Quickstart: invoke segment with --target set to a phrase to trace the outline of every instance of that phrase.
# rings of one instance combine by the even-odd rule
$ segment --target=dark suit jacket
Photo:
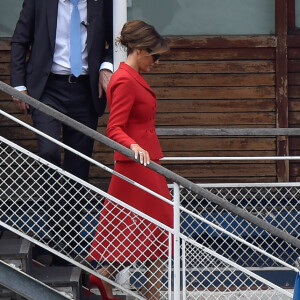
[[[150,160],[157,160],[163,157],[161,147],[155,129],[155,119],[157,104],[155,93],[140,74],[125,63],[121,63],[119,68],[113,75],[108,86],[107,95],[108,105],[110,110],[109,119],[107,127],[107,136],[119,143],[129,148],[131,144],[136,143],[149,152]],[[114,158],[117,161],[131,161],[129,158],[116,151]]]
[[[52,66],[56,32],[58,4],[58,0],[24,0],[23,7],[12,38],[12,43],[11,54],[12,58],[11,67],[11,85],[16,86],[25,85],[30,96],[39,99],[43,92]],[[106,104],[106,96],[101,99],[98,98],[98,90],[99,68],[103,61],[112,62],[113,43],[112,26],[112,4],[113,0],[87,0],[87,20],[89,24],[87,29],[88,68],[90,79],[90,84],[93,101],[96,110],[99,116],[103,114]],[[30,48],[30,54],[28,62],[25,60]],[[106,44],[109,46],[107,50]]]

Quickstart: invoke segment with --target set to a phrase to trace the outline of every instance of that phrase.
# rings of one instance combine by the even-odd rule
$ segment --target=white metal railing
[[[174,227],[170,228],[95,187],[77,178],[0,136],[1,164],[0,226],[12,231],[83,269],[113,284],[117,294],[122,292],[142,300],[146,293],[151,291],[151,284],[161,283],[160,291],[161,299],[246,299],[291,299],[293,294],[267,279],[258,272],[269,270],[277,271],[283,270],[299,271],[292,265],[299,255],[299,210],[300,186],[296,184],[269,184],[201,185],[197,186],[166,171],[167,176],[182,184],[175,183],[169,187],[173,197],[172,202],[103,165],[50,138],[55,143],[75,153],[108,172],[118,176],[173,206],[174,216]],[[106,204],[119,211],[123,218],[130,218],[133,224],[124,229],[130,238],[122,251],[133,252],[135,256],[131,262],[114,263],[115,257],[104,265],[90,255],[90,249],[95,236],[104,199]],[[65,124],[82,130],[82,125],[49,108],[30,97],[19,93],[1,82],[1,89],[16,96],[44,112],[56,117]],[[143,254],[134,252],[131,244],[136,239],[144,246],[146,253],[159,248],[166,259],[162,261],[162,274],[158,275],[152,272],[156,261],[145,263],[142,258]],[[115,282],[113,278],[109,279],[96,272],[101,266],[116,272],[128,270],[129,276]],[[145,243],[134,229],[142,227],[149,236],[155,231],[160,233],[159,238],[150,239],[150,243]],[[105,137],[98,137],[92,130],[84,129],[87,135],[98,140],[119,151],[118,145]],[[37,133],[47,136],[24,123],[0,110],[0,114]],[[112,232],[119,229],[114,227],[114,219],[118,218],[118,214],[107,214],[105,218]],[[163,172],[152,161],[148,167]],[[108,248],[104,235],[99,243]],[[127,149],[121,149],[127,156],[131,157],[132,153]],[[119,234],[114,234],[117,241]]]
[[[251,156],[245,157],[230,157],[226,156],[224,157],[165,157],[160,160],[165,161],[249,161],[270,160],[275,161],[280,160],[300,160],[300,156],[269,156],[255,157]]]
[[[242,293],[247,299],[251,299],[256,292],[258,299],[271,295],[277,294],[291,299],[291,293],[260,277],[249,269],[254,266],[249,260],[244,263],[234,261],[233,251],[224,254],[224,249],[208,242],[196,240],[203,235],[221,239],[226,236],[234,239],[239,252],[244,246],[244,254],[251,249],[252,256],[259,257],[261,261],[277,261],[272,267],[284,266],[294,271],[298,270],[283,259],[274,255],[273,249],[269,249],[272,255],[255,243],[243,242],[245,233],[251,224],[244,225],[244,229],[234,232],[229,223],[225,227],[220,219],[228,219],[228,213],[203,199],[199,199],[189,191],[184,188],[170,187],[174,197],[174,229],[169,228],[128,206],[100,190],[56,167],[1,137],[1,154],[4,179],[1,184],[1,209],[2,215],[0,225],[22,235],[33,242],[66,259],[85,270],[96,275],[97,266],[87,260],[88,253],[98,221],[101,207],[100,203],[105,197],[114,205],[118,205],[129,217],[139,216],[144,222],[149,221],[161,230],[168,232],[169,248],[166,253],[170,254],[174,240],[174,263],[170,255],[168,260],[164,261],[165,274],[162,280],[161,294],[166,298],[182,299],[198,299],[204,295],[210,294],[211,300],[221,289],[231,300],[233,295]],[[69,216],[69,223],[80,224],[80,238],[69,235],[61,229],[66,238],[66,245],[60,245],[57,240],[57,236],[50,231],[63,220],[49,215],[47,203],[35,200],[44,197],[48,192],[38,187],[40,181],[37,170],[48,171],[54,179],[54,185],[63,181],[70,191],[74,185],[80,184],[85,188],[84,193],[80,199],[69,195],[70,200],[79,206],[83,215]],[[136,274],[147,272],[151,268],[139,263],[138,256],[130,269],[130,282],[122,285],[109,281],[119,289],[142,300],[144,291],[138,289],[144,285],[146,279]],[[231,187],[231,191],[224,192],[224,187],[220,187],[218,192],[216,187],[211,187],[214,193],[221,193],[222,197],[236,196],[236,187]],[[290,264],[297,255],[297,250],[290,245],[288,260]],[[220,280],[217,276],[241,278],[230,284]],[[51,194],[52,201],[56,202],[56,196],[68,195],[68,191],[63,189],[59,194]],[[250,195],[245,192],[244,199],[239,191],[239,201],[244,201]],[[232,242],[225,237],[223,246],[230,247]],[[259,236],[263,232],[253,230],[255,236]],[[129,266],[120,264],[117,269],[120,270]],[[257,291],[247,295],[254,285]],[[58,208],[64,210],[64,214],[68,216],[68,211],[63,207]],[[270,194],[264,191],[260,195],[265,194],[270,198]],[[292,203],[292,208],[296,209],[297,204]],[[53,243],[57,243],[54,248],[49,246]],[[236,217],[232,217],[233,222],[237,222]],[[295,232],[299,232],[299,228],[295,228]],[[77,256],[75,261],[74,248]],[[23,182],[20,188],[20,178]],[[182,273],[184,280],[180,280]],[[246,289],[247,282],[251,282]],[[23,216],[29,217],[26,221]],[[208,279],[214,278],[211,283]],[[213,220],[208,216],[214,216]],[[288,198],[292,198],[291,193]]]

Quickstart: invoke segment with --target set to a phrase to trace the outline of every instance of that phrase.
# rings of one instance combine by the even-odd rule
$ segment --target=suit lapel
[[[47,17],[49,36],[51,45],[53,52],[54,50],[55,45],[55,41],[57,22],[58,4],[58,0],[48,0],[47,2],[46,0],[47,10]]]
[[[99,13],[100,5],[102,2],[102,0],[87,0],[87,20],[89,24],[89,25],[87,28],[87,50],[89,54],[89,52],[91,48],[91,44],[94,39],[92,38],[94,25],[95,21],[95,18],[99,17]]]

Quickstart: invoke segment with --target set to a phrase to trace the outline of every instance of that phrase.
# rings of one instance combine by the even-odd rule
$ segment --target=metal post
[[[182,299],[185,300],[186,300],[186,243],[183,239],[182,244]]]
[[[180,191],[178,183],[174,183],[174,195],[173,193],[174,201],[174,300],[180,300],[180,236],[179,238],[180,230],[180,211],[179,207],[180,203]]]
[[[168,262],[168,299],[172,299],[172,261],[173,245],[172,241],[173,241],[172,237],[173,237],[171,233],[169,231],[169,245]]]
[[[121,30],[124,24],[127,20],[127,1],[123,0],[113,0],[113,36],[114,58],[114,72],[118,69],[120,62],[125,61],[127,56],[127,55],[123,48],[119,45],[115,43],[116,39],[116,38],[120,36]]]

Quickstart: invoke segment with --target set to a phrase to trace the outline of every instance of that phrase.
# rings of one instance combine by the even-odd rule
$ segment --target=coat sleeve
[[[31,45],[33,38],[34,27],[35,21],[35,0],[24,0],[23,5],[18,22],[17,22],[15,30],[12,38],[11,51],[11,85],[14,86],[26,85],[26,81],[25,77],[26,73],[26,57]]]
[[[131,144],[136,143],[131,137],[127,134],[125,129],[131,112],[132,107],[135,101],[134,86],[132,82],[128,78],[119,79],[111,88],[111,99],[110,108],[109,119],[106,132],[108,137],[128,148],[129,148]]]
[[[113,63],[113,0],[107,0],[103,2],[105,6],[104,8],[105,16],[104,14],[106,32],[105,30],[105,39],[106,43],[105,52],[102,62],[108,62]]]

